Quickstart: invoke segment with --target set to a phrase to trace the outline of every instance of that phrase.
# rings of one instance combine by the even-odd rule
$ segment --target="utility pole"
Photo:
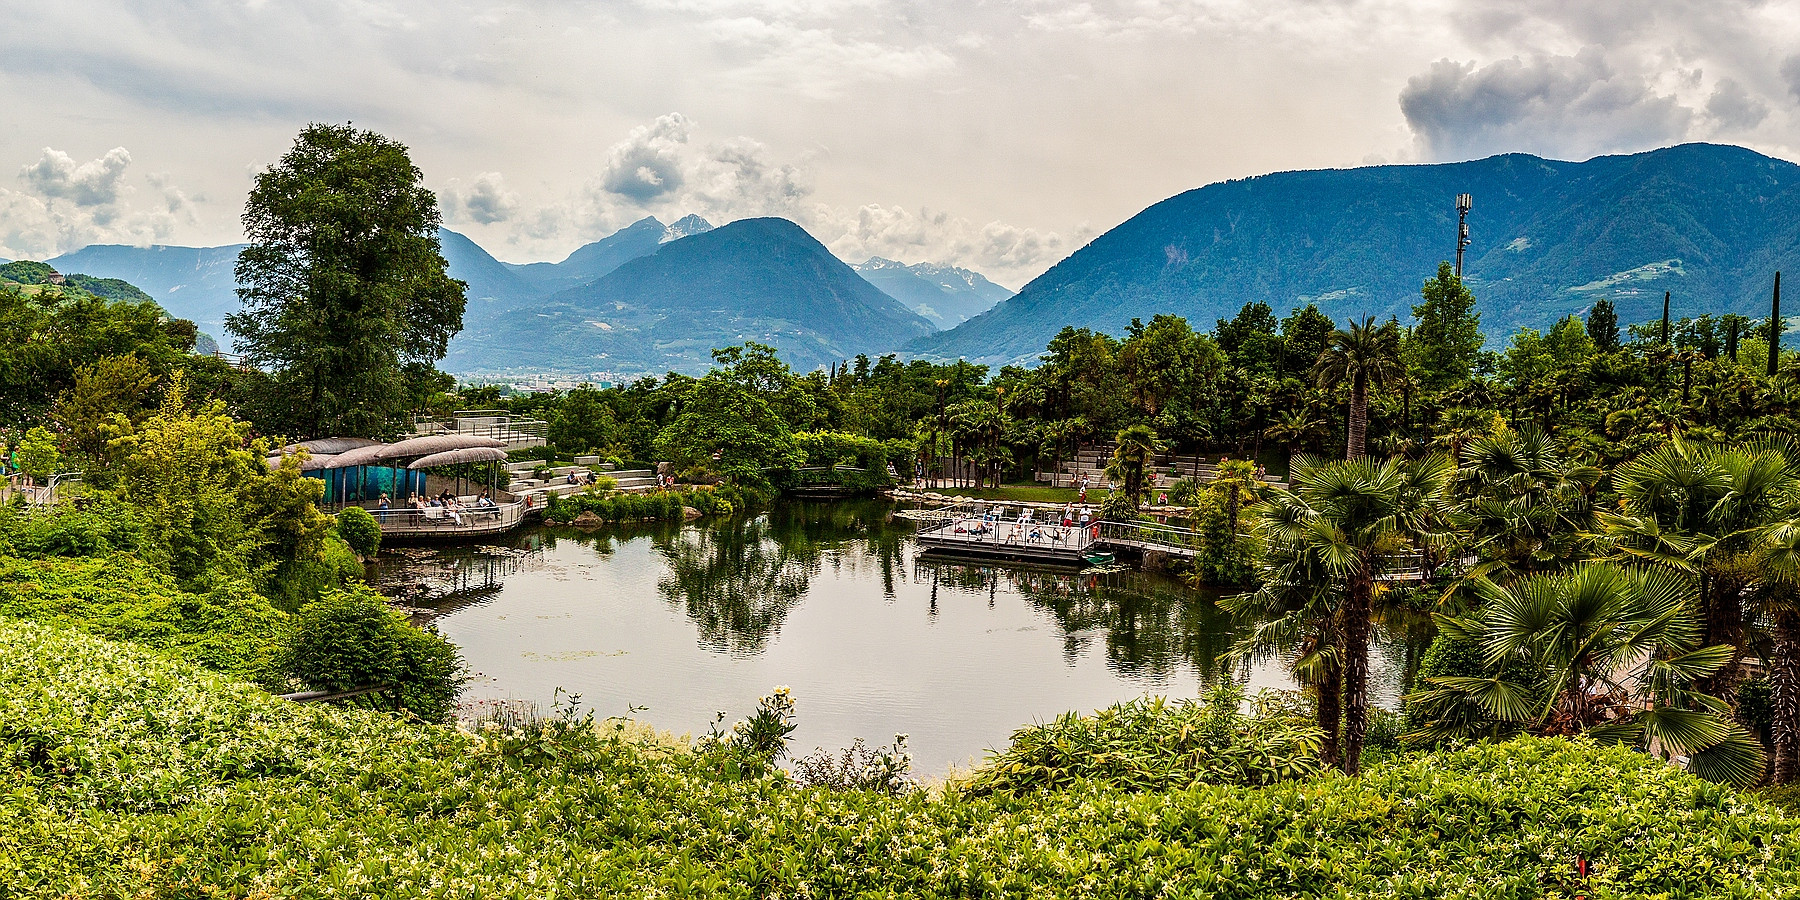
[[[1462,275],[1464,250],[1470,243],[1469,233],[1466,218],[1472,207],[1472,194],[1463,193],[1456,196],[1456,206],[1459,216],[1457,248],[1456,253],[1455,273],[1460,280]]]

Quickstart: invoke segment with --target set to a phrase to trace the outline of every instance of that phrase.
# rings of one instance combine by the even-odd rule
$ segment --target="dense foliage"
[[[659,492],[651,494],[611,494],[595,491],[564,495],[552,498],[544,514],[546,521],[557,523],[569,523],[589,513],[605,522],[662,521],[682,522],[685,515],[684,508],[692,509],[704,516],[728,514],[741,507],[744,501],[742,495],[729,489],[708,488],[704,489]]]
[[[1631,752],[1560,740],[1530,740],[1437,754],[1378,768],[1364,776],[1141,793],[1089,781],[1072,790],[979,798],[954,789],[900,794],[798,787],[778,770],[730,765],[730,750],[689,753],[612,728],[539,732],[528,745],[517,730],[476,733],[404,725],[366,711],[295,706],[145,653],[37,625],[0,624],[0,720],[0,766],[12,786],[0,812],[0,879],[17,896],[325,895],[803,897],[882,896],[1092,897],[1207,896],[1219,898],[1448,896],[1765,897],[1800,891],[1796,822],[1774,809]]]
[[[412,626],[401,613],[367,588],[329,591],[301,609],[295,618],[295,637],[284,648],[281,660],[282,672],[312,690],[344,691],[373,686],[389,687],[391,703],[428,722],[442,722],[450,718],[465,676],[458,650],[438,635]]]

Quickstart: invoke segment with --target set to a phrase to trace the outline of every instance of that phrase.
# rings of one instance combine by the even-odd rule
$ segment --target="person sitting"
[[[574,471],[570,471],[566,477],[566,482],[570,485],[576,485],[580,483]]]

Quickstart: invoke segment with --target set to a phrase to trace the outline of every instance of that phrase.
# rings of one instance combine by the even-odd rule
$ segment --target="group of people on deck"
[[[409,494],[406,510],[419,512],[421,518],[428,519],[444,517],[459,525],[464,524],[464,514],[488,512],[498,509],[498,505],[485,488],[476,499],[466,504],[460,498],[448,491],[435,496],[423,497],[417,492]],[[391,500],[385,492],[380,495],[377,508],[377,517],[386,520],[386,514],[391,508]]]
[[[1031,507],[1022,505],[1015,520],[1007,522],[1005,505],[997,505],[984,509],[978,518],[959,523],[954,529],[954,533],[980,538],[992,535],[1003,542],[1014,543],[1048,542],[1056,546],[1079,541],[1080,532],[1091,528],[1092,515],[1088,507],[1071,503],[1065,505],[1057,518],[1041,523],[1034,516]]]

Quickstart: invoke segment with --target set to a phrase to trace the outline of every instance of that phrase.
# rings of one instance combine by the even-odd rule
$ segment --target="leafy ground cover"
[[[1017,796],[978,796],[957,787],[900,794],[797,787],[778,770],[747,764],[722,746],[690,752],[608,736],[604,728],[555,739],[511,730],[476,733],[402,723],[370,711],[286,705],[253,688],[141,650],[43,624],[0,621],[0,764],[8,788],[0,798],[0,884],[10,896],[775,897],[1447,897],[1765,897],[1800,891],[1799,823],[1759,801],[1624,750],[1539,738],[1436,754],[1374,768],[1359,780],[1328,776],[1252,788],[1209,785],[1136,792],[1089,780]],[[1578,857],[1593,863],[1586,883],[1575,872]]]
[[[246,588],[224,588],[201,594],[182,590],[173,579],[130,553],[113,553],[109,555],[26,559],[0,555],[0,616],[51,623],[119,641],[132,642],[243,680],[271,682],[276,678],[277,657],[293,629],[288,616]]]

